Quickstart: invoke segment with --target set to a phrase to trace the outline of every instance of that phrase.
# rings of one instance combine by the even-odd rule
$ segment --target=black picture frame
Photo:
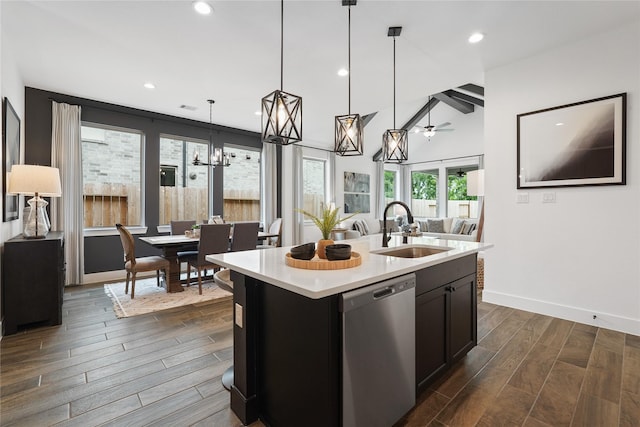
[[[4,199],[3,222],[13,221],[19,218],[19,195],[7,195],[8,181],[10,170],[14,164],[19,164],[20,158],[20,119],[6,96],[3,103],[2,139],[4,158],[2,165],[2,182]]]
[[[626,93],[613,95],[530,112],[517,115],[517,175],[517,189],[601,185],[626,185]]]

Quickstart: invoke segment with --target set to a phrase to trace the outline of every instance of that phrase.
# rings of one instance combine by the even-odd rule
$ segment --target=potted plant
[[[326,259],[325,248],[326,246],[334,243],[334,241],[330,238],[331,232],[336,226],[338,224],[352,217],[358,213],[356,212],[344,218],[340,218],[339,213],[339,208],[334,208],[333,205],[328,205],[322,209],[321,215],[317,216],[309,212],[302,209],[296,209],[296,210],[312,220],[322,234],[322,239],[317,244],[317,253],[319,258]]]

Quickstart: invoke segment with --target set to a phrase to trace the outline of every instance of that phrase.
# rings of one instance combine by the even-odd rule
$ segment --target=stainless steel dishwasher
[[[415,405],[415,274],[410,274],[342,294],[339,307],[342,313],[343,349],[343,387],[343,427],[370,426],[390,427]]]

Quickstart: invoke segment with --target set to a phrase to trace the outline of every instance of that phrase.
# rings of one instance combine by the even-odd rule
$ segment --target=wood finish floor
[[[35,426],[64,425],[90,426],[99,425],[124,426],[241,426],[229,407],[229,394],[221,387],[220,376],[232,362],[231,304],[229,300],[205,303],[127,319],[117,319],[102,287],[69,288],[65,294],[63,325],[33,329],[3,338],[1,344],[0,425]],[[480,302],[478,306],[478,345],[452,371],[419,397],[418,405],[397,426],[640,426],[640,337]],[[251,426],[263,426],[258,421]]]

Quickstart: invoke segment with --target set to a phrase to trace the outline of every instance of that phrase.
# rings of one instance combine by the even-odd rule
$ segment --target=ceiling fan
[[[452,131],[455,129],[441,129],[452,124],[449,122],[445,122],[437,126],[431,125],[430,118],[430,109],[428,112],[428,125],[424,127],[415,126],[414,133],[421,133],[429,139],[436,134],[436,132],[448,131]],[[431,96],[429,96],[429,101],[431,100]]]

